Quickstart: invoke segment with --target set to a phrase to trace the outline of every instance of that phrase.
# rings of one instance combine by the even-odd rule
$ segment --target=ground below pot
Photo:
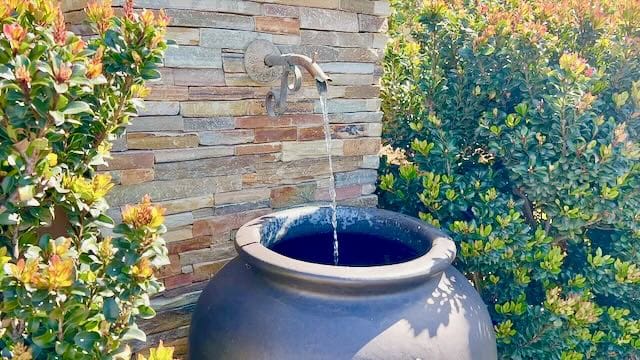
[[[330,207],[300,207],[263,216],[243,226],[235,238],[239,256],[224,267],[210,282],[200,298],[193,316],[189,343],[190,359],[297,359],[455,359],[497,359],[494,331],[486,307],[466,278],[451,265],[455,255],[455,245],[446,235],[416,219],[384,210],[338,207],[338,228],[340,259],[338,266],[334,266]]]

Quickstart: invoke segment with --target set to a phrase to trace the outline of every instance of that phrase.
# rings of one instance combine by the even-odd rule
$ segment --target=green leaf
[[[105,317],[108,321],[113,322],[118,319],[120,313],[120,309],[118,304],[114,297],[110,297],[109,298],[105,298],[103,304],[103,313]]]
[[[99,333],[95,332],[81,331],[74,337],[74,341],[77,346],[89,352],[94,346],[95,342],[97,342],[101,337]]]
[[[123,341],[136,340],[144,342],[146,341],[146,334],[141,330],[134,324],[128,330],[123,336],[122,339]]]
[[[88,103],[81,101],[72,101],[74,102],[70,102],[62,113],[66,115],[70,115],[82,113],[93,113]]]
[[[56,337],[55,333],[52,329],[48,329],[45,333],[39,336],[33,337],[32,339],[35,344],[42,348],[48,348],[54,346],[54,341]]]

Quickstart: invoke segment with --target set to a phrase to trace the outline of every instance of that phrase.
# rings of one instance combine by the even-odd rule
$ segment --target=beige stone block
[[[325,141],[318,141],[292,142],[282,142],[282,161],[291,161],[308,158],[321,158],[327,156],[326,145]],[[331,145],[331,156],[339,156],[344,155],[343,148],[343,140],[332,140]]]

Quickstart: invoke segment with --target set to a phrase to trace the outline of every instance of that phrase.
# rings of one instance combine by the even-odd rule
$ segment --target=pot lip
[[[401,263],[363,267],[336,266],[307,262],[287,257],[269,249],[261,243],[260,229],[263,223],[274,217],[289,217],[294,215],[298,217],[306,213],[310,213],[330,206],[323,205],[319,206],[304,206],[276,212],[262,216],[247,223],[238,230],[235,241],[236,249],[240,257],[250,265],[268,274],[289,280],[299,280],[319,285],[355,287],[372,287],[399,286],[406,284],[419,283],[430,277],[440,273],[450,266],[456,257],[456,246],[450,238],[439,230],[413,217],[391,211],[373,208],[362,208],[347,206],[337,206],[340,208],[369,213],[372,217],[391,219],[400,217],[404,221],[416,226],[418,233],[431,240],[431,248],[427,253],[414,259]]]

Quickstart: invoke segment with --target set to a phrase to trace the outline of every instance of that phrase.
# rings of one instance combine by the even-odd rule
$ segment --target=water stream
[[[320,98],[320,103],[323,115],[324,131],[327,155],[328,155],[329,173],[330,174],[329,181],[329,192],[331,203],[331,222],[333,229],[333,259],[334,265],[338,265],[339,261],[339,247],[337,231],[337,210],[335,181],[331,151],[331,131],[327,106],[327,93],[326,82],[322,87],[319,82],[318,87]]]

